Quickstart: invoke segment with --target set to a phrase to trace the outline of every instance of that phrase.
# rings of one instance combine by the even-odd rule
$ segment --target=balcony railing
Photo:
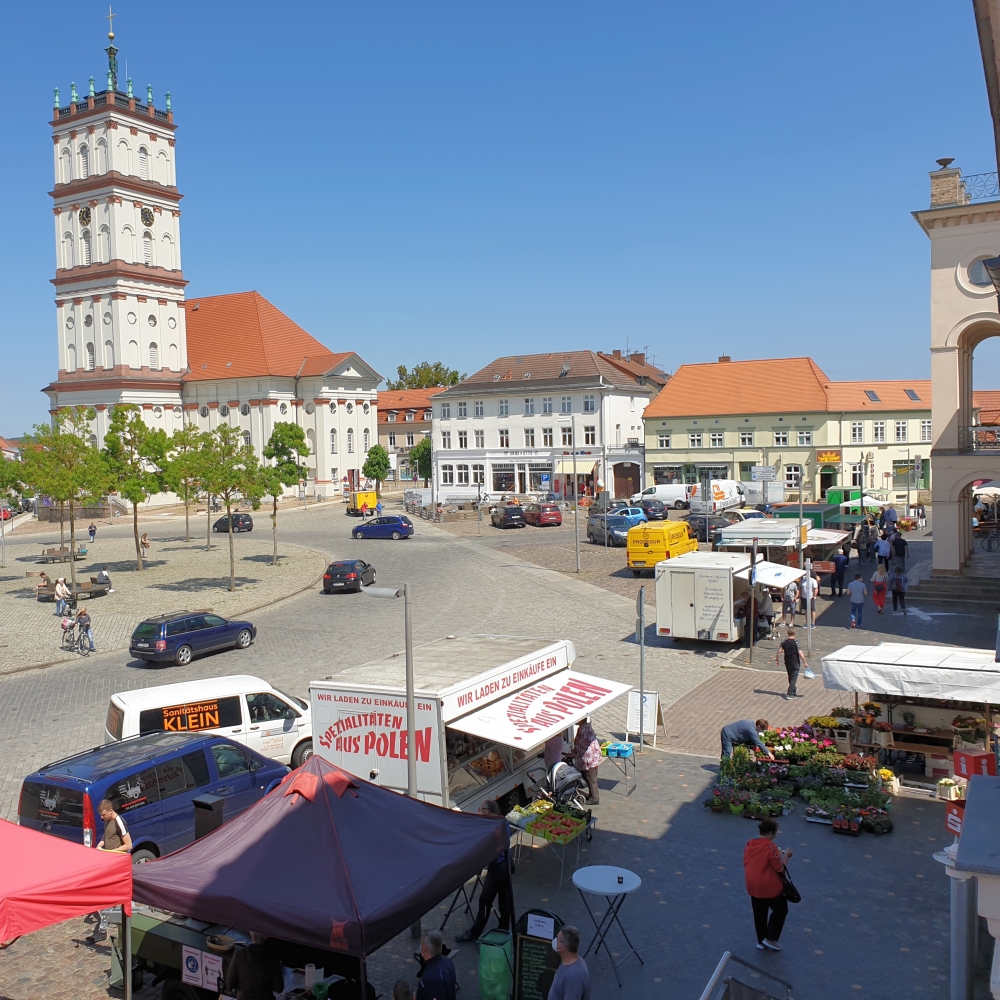
[[[959,450],[963,452],[981,452],[1000,453],[1000,426],[973,426],[959,428]]]
[[[963,176],[962,181],[970,202],[993,200],[1000,198],[1000,185],[997,172]]]

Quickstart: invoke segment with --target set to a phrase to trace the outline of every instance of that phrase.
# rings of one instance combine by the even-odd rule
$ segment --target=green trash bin
[[[509,932],[493,929],[485,933],[478,939],[479,949],[479,967],[478,972],[480,1000],[508,1000],[513,980],[513,935]]]

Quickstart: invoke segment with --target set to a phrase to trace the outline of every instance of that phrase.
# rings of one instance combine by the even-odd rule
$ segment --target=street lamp
[[[557,423],[570,426],[571,434],[570,433],[573,465],[574,528],[575,537],[576,573],[581,573],[581,561],[578,516],[579,510],[579,490],[577,472],[577,459],[575,439],[575,421],[572,415],[568,418],[558,418]],[[606,536],[608,531],[607,518],[607,512],[605,507],[604,531]]]

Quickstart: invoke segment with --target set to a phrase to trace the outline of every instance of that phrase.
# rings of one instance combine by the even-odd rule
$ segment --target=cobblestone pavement
[[[141,573],[136,568],[133,537],[113,537],[108,531],[89,546],[88,557],[76,563],[77,580],[85,581],[106,566],[113,582],[114,593],[88,600],[98,650],[125,649],[135,625],[148,615],[187,608],[212,608],[221,615],[235,617],[313,584],[324,570],[325,558],[321,553],[297,546],[284,546],[278,566],[271,566],[272,541],[269,533],[235,536],[236,590],[229,593],[229,553],[226,535],[214,535],[211,552],[204,545],[169,536],[158,537]],[[36,561],[42,546],[36,542],[10,547],[6,570],[0,570],[0,605],[5,608],[0,629],[0,673],[22,670],[29,665],[77,659],[79,654],[60,649],[61,635],[52,603],[34,600],[38,577],[26,577],[24,572],[44,569],[53,579],[61,575],[69,579],[69,565],[43,566]]]

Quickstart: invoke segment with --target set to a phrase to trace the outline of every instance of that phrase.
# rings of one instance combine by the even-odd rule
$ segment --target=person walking
[[[749,840],[744,851],[744,861],[746,889],[751,900],[758,950],[782,951],[781,946],[778,942],[788,911],[788,903],[784,895],[784,872],[786,863],[793,855],[792,849],[778,849],[773,842],[779,830],[776,820],[768,818],[761,821],[758,826],[760,837]]]
[[[791,581],[784,589],[782,593],[782,625],[787,626],[794,626],[796,605],[799,595],[799,588],[797,582]]]
[[[63,615],[68,607],[67,603],[72,596],[70,591],[65,582],[65,578],[59,577],[57,581],[54,592],[56,600],[56,607],[55,614],[59,616]]]
[[[573,745],[577,768],[583,776],[587,782],[589,791],[586,800],[586,805],[599,805],[598,771],[601,760],[601,753],[600,744],[592,727],[589,716],[579,725]]]
[[[509,930],[513,908],[513,892],[510,878],[507,851],[505,850],[487,866],[480,896],[478,912],[475,921],[469,930],[458,935],[455,941],[466,942],[476,940],[483,931],[489,918],[494,900],[498,899],[500,912],[499,919],[499,929],[503,931]],[[495,799],[485,799],[479,809],[479,815],[500,819],[500,809]]]
[[[144,560],[148,558],[150,547],[150,541],[147,534],[145,532],[141,537],[140,541],[141,555]]]
[[[804,667],[808,669],[808,665],[795,637],[796,633],[794,628],[789,628],[786,639],[782,641],[776,653],[775,660],[776,667],[779,667],[779,657],[783,654],[786,673],[788,677],[788,692],[783,696],[786,701],[801,696],[797,694],[796,688],[800,667]]]
[[[838,552],[833,558],[835,570],[831,582],[831,596],[842,596],[844,591],[844,583],[845,573],[850,561],[848,556],[842,552]]]
[[[86,607],[81,607],[76,618],[76,623],[79,630],[79,635],[87,637],[89,644],[89,651],[94,653],[95,647],[91,619]]]
[[[866,520],[860,525],[855,544],[857,548],[859,564],[864,564],[866,561],[866,557],[869,548],[870,538],[869,526]]]
[[[722,758],[730,758],[734,746],[741,745],[758,749],[768,757],[774,759],[773,754],[763,742],[759,735],[768,730],[769,726],[767,719],[759,719],[754,722],[748,719],[744,719],[729,724],[721,729]]]
[[[875,562],[877,558],[877,546],[879,533],[874,521],[870,519],[868,524],[869,528],[868,535],[869,539],[868,550],[868,557],[870,561]]]
[[[890,542],[895,561],[901,569],[905,569],[905,562],[908,555],[908,544],[901,532],[897,529]]]
[[[927,525],[925,504],[919,503],[916,510],[917,518],[917,527],[921,530],[925,529]]]
[[[416,993],[416,1000],[455,1000],[457,988],[456,973],[452,959],[443,953],[443,938],[440,932],[432,930],[424,933],[420,943],[420,954],[423,966],[418,974],[419,984]]]
[[[813,571],[802,578],[800,589],[802,608],[803,613],[806,617],[805,628],[815,628],[815,624],[817,612],[816,604],[820,589],[820,579]],[[809,609],[811,603],[811,616]]]
[[[580,932],[574,925],[564,925],[553,941],[553,947],[559,956],[560,963],[548,993],[548,1000],[591,1000],[591,989],[588,967],[584,959],[579,956]]]
[[[879,563],[870,581],[873,586],[872,595],[878,614],[883,614],[888,586],[888,574],[884,565]]]
[[[95,523],[91,523],[88,528],[89,537],[92,544],[95,540],[97,531],[97,527]]]
[[[892,551],[887,532],[883,532],[878,541],[876,546],[879,562],[888,570],[888,566]]]
[[[901,609],[904,616],[908,614],[905,604],[905,597],[908,586],[908,580],[901,566],[896,565],[890,574],[888,584],[889,589],[892,595],[893,609],[894,614],[898,613],[898,609]]]
[[[862,628],[864,601],[867,595],[867,589],[859,572],[847,587],[850,597],[851,605],[850,628]]]
[[[898,522],[898,514],[894,506],[891,503],[884,511],[884,519],[886,528],[891,529],[895,529]]]
[[[378,500],[375,505],[376,515],[380,517],[382,515],[383,507],[381,500]]]

